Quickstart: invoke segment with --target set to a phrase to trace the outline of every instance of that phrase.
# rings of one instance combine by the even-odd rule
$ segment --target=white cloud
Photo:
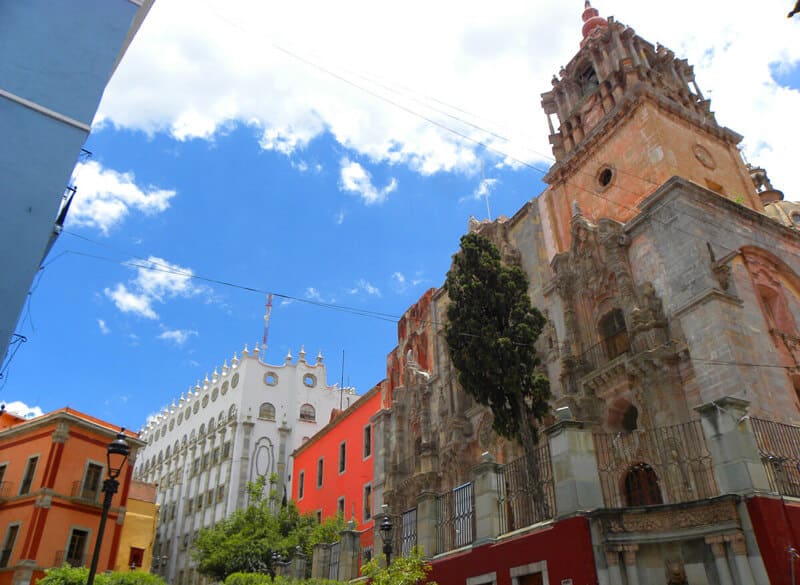
[[[8,412],[26,419],[42,416],[43,412],[41,408],[37,406],[29,406],[21,401],[13,401],[11,402],[5,402],[5,407]]]
[[[357,194],[361,197],[365,204],[369,205],[383,202],[389,194],[396,190],[397,186],[397,181],[393,177],[385,187],[379,189],[373,184],[371,175],[357,162],[345,158],[341,160],[340,179],[340,188],[344,191]]]
[[[381,293],[378,287],[373,286],[370,282],[365,279],[361,278],[357,282],[353,288],[347,289],[347,293],[353,295],[363,292],[367,294],[372,296],[376,296],[380,297]]]
[[[392,274],[392,280],[395,282],[397,291],[402,292],[407,289],[407,282],[406,278],[404,274],[398,271],[397,271]]]
[[[108,335],[111,331],[104,320],[102,319],[97,319],[97,322],[100,330],[103,335]]]
[[[163,190],[151,186],[145,187],[136,186],[134,173],[122,173],[102,167],[97,161],[78,162],[73,174],[73,181],[78,189],[68,214],[68,224],[98,228],[105,234],[124,220],[132,209],[150,215],[165,211],[169,206],[169,200],[177,194],[174,190]]]
[[[114,302],[115,306],[121,311],[125,313],[132,313],[148,319],[158,319],[158,316],[151,306],[152,299],[146,295],[142,294],[135,294],[129,291],[124,284],[118,283],[114,289],[106,288],[104,290],[105,295]]]
[[[340,211],[336,213],[334,218],[336,225],[342,225],[344,221],[345,217],[345,215],[344,211]]]
[[[305,294],[306,298],[312,300],[318,301],[322,301],[322,297],[320,293],[316,288],[312,287],[307,287]]]
[[[486,3],[475,0],[407,1],[388,17],[384,4],[359,0],[264,3],[234,0],[221,4],[205,0],[156,2],[107,90],[96,121],[149,132],[165,131],[181,140],[209,138],[238,122],[259,130],[262,147],[288,153],[299,150],[326,129],[343,146],[372,161],[404,164],[425,175],[443,170],[474,172],[479,168],[476,145],[402,109],[414,111],[515,158],[546,167],[550,156],[546,119],[538,104],[552,77],[577,51],[580,39],[581,2],[508,0],[486,9]],[[794,172],[795,131],[787,119],[800,109],[800,92],[779,87],[770,75],[770,64],[784,68],[800,59],[797,19],[786,20],[784,3],[771,2],[757,8],[747,2],[728,3],[723,11],[717,3],[676,0],[654,11],[651,4],[633,0],[617,0],[599,5],[604,16],[613,15],[653,43],[659,41],[694,64],[700,86],[712,99],[719,121],[746,135],[745,150],[752,162],[765,165],[774,183],[791,195],[800,196],[800,175]],[[456,117],[511,139],[511,143],[459,121]],[[402,106],[396,107],[351,85],[357,84]],[[275,47],[294,51],[320,67],[308,64]],[[322,67],[350,80],[350,85],[325,72]],[[408,30],[414,31],[412,44],[408,42]]]
[[[184,345],[190,337],[198,335],[198,332],[193,330],[179,329],[174,330],[165,330],[157,337],[160,339],[170,341],[180,346]]]
[[[119,283],[113,288],[104,289],[105,295],[112,300],[120,311],[135,314],[148,319],[155,319],[159,318],[152,305],[156,302],[163,303],[172,298],[179,297],[189,297],[209,292],[207,287],[195,284],[192,279],[193,273],[191,269],[185,268],[152,255],[145,261],[133,261],[127,264],[136,268],[138,274],[127,284]]]
[[[497,185],[499,181],[493,178],[484,178],[473,193],[473,199],[482,199],[490,195]]]

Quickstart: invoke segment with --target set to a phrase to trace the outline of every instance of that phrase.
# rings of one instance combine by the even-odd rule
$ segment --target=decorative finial
[[[215,367],[212,374],[212,381],[215,382],[218,380],[219,376],[218,372],[217,367]]]
[[[291,363],[292,359],[292,354],[290,349],[289,349],[285,358],[286,363],[289,364]]]
[[[229,369],[227,362],[227,359],[225,359],[223,363],[222,369],[222,373],[223,375],[227,374],[227,373]]]
[[[316,362],[318,364],[322,364],[324,359],[321,350],[317,353]]]
[[[591,6],[591,3],[587,0],[585,3],[585,8],[582,15],[583,24],[582,31],[583,39],[581,43],[582,47],[595,30],[599,28],[608,28],[608,22],[603,18],[599,16],[599,11]]]
[[[304,345],[301,345],[301,350],[300,348],[298,362],[303,363],[307,362],[306,361],[305,357],[306,353],[304,347]]]
[[[179,405],[183,405],[184,404],[186,400],[185,399],[184,393],[182,392],[179,399]]]
[[[260,349],[259,344],[257,341],[253,349],[253,354],[256,358],[258,356]]]
[[[239,362],[236,351],[235,353],[234,351],[231,364],[232,364],[232,368],[236,368]]]
[[[203,388],[206,389],[209,383],[209,376],[207,372],[206,374],[203,383]]]
[[[195,396],[198,396],[201,388],[200,380],[198,380],[196,381],[195,390]]]

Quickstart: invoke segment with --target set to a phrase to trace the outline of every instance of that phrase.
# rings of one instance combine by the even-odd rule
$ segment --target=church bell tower
[[[582,38],[578,52],[552,81],[552,90],[542,95],[542,106],[549,120],[550,140],[555,162],[543,180],[551,186],[544,194],[558,225],[558,247],[563,250],[568,243],[571,212],[575,201],[586,216],[598,219],[603,217],[624,222],[638,214],[637,206],[651,193],[673,176],[680,176],[749,208],[763,210],[747,168],[737,148],[742,136],[719,124],[695,81],[693,67],[664,46],[652,44],[638,36],[633,29],[611,18],[605,19],[587,0],[583,14]]]

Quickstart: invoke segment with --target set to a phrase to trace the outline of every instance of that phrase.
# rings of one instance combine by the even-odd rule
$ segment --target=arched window
[[[267,402],[260,405],[258,418],[275,421],[275,408],[273,404]]]
[[[315,421],[315,411],[314,407],[310,404],[305,404],[301,406],[299,416],[300,420],[307,421]]]
[[[577,80],[581,88],[582,95],[585,96],[593,92],[599,86],[599,82],[597,74],[592,65],[587,65],[579,74]]]
[[[628,432],[632,432],[638,428],[638,410],[634,405],[629,405],[627,409],[623,412],[622,417],[622,428]]]
[[[651,466],[646,463],[637,463],[630,468],[627,473],[624,480],[624,490],[626,505],[630,507],[639,506],[659,505],[663,503],[657,475]]]
[[[615,308],[607,313],[601,318],[598,326],[600,335],[603,341],[606,351],[608,359],[613,359],[628,351],[630,345],[627,330],[623,313],[621,309]]]

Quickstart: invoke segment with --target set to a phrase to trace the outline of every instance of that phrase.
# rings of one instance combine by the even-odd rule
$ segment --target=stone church
[[[433,577],[441,584],[617,584],[674,583],[740,585],[793,582],[800,536],[800,477],[800,257],[800,208],[772,186],[765,170],[746,164],[737,148],[743,137],[718,123],[689,63],[664,46],[654,45],[586,3],[579,49],[542,96],[555,161],[544,179],[548,187],[511,217],[468,224],[496,244],[505,263],[520,265],[529,277],[531,299],[548,320],[537,346],[553,392],[551,414],[541,426],[539,486],[525,485],[520,448],[491,431],[491,414],[459,389],[442,331],[448,300],[444,290],[429,289],[398,323],[398,346],[388,355],[383,407],[374,417],[376,449],[374,493],[396,519],[395,545],[398,555],[418,544],[434,562]]]

